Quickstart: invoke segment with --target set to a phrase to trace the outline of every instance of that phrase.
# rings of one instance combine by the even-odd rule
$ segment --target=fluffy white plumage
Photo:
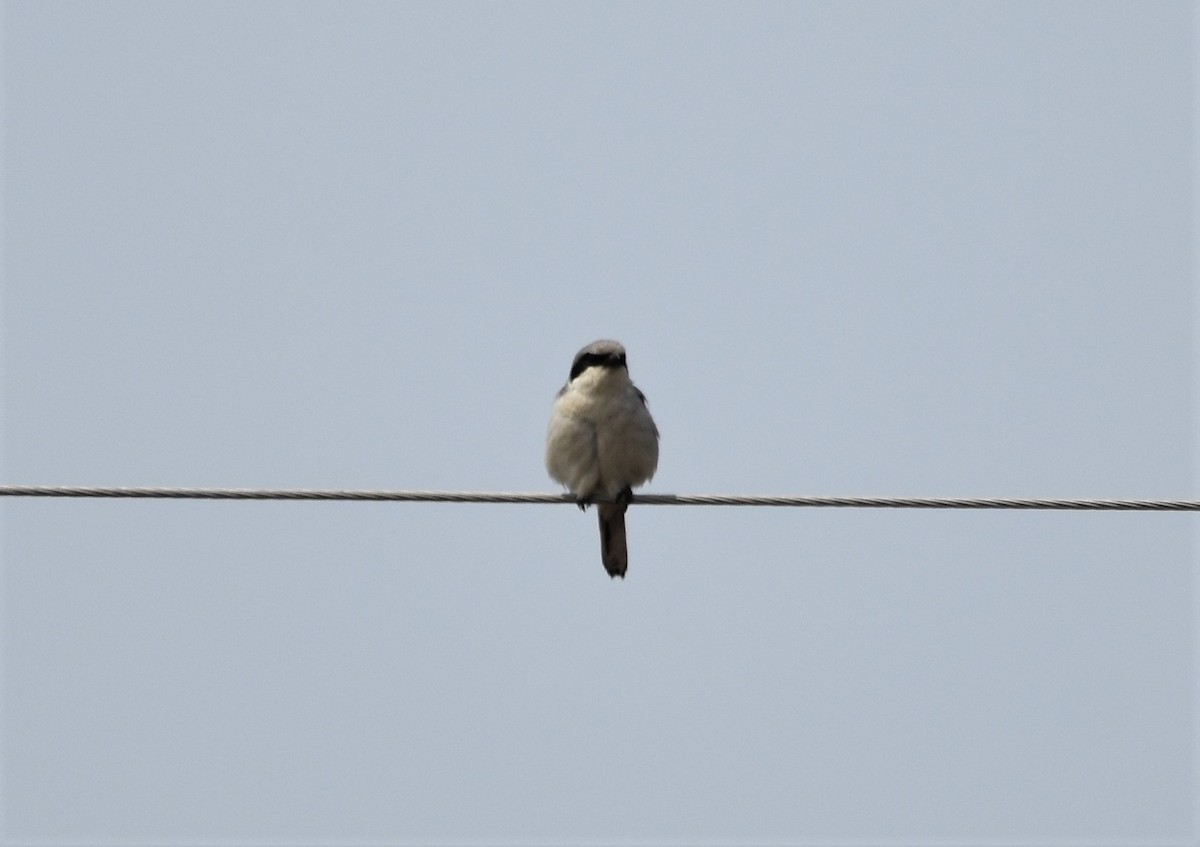
[[[567,487],[579,500],[582,509],[596,498],[628,499],[632,488],[650,481],[657,468],[659,435],[642,394],[629,378],[623,347],[617,341],[601,340],[582,348],[573,360],[570,379],[555,400],[547,438],[546,467],[551,477]],[[627,502],[598,505],[603,563],[611,576],[624,576],[628,566],[624,519]]]

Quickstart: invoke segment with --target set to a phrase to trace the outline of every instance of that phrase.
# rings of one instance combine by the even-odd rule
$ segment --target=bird
[[[660,434],[647,406],[646,397],[629,378],[625,348],[617,340],[601,339],[581,348],[573,359],[568,380],[555,398],[547,435],[545,462],[549,476],[573,493],[582,511],[598,499],[614,501],[597,504],[603,565],[610,577],[624,579],[628,565],[625,513],[632,498],[632,489],[650,481],[657,469]]]

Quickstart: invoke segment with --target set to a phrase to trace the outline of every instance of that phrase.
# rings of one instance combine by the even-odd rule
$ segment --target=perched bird
[[[647,408],[645,397],[629,379],[624,346],[613,340],[598,340],[580,350],[574,358],[567,383],[556,396],[549,426],[546,449],[546,466],[550,476],[573,492],[582,511],[597,498],[617,501],[597,504],[603,564],[610,577],[625,577],[628,561],[624,514],[632,497],[632,488],[650,481],[657,468],[659,432]]]

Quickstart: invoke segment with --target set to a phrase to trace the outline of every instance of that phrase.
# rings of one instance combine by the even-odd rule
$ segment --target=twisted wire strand
[[[368,501],[534,504],[576,504],[576,498],[569,494],[543,493],[436,491],[424,490],[280,489],[0,485],[0,497],[251,500]],[[950,498],[722,495],[637,494],[630,502],[642,505],[810,507],[839,508],[1032,510],[1117,511],[1200,511],[1200,500],[1090,499]],[[595,502],[612,502],[598,498]]]

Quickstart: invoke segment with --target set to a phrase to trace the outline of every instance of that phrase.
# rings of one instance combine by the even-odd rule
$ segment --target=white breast
[[[579,496],[614,496],[627,487],[634,487],[649,481],[657,467],[658,437],[656,428],[647,408],[624,370],[590,368],[570,383],[556,401],[547,440],[546,464],[550,475]]]

